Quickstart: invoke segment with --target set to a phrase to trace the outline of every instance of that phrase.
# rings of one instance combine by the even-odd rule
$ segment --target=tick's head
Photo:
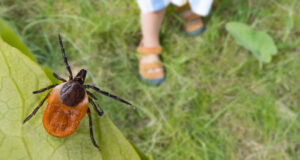
[[[75,77],[74,80],[75,81],[80,82],[78,83],[83,84],[84,83],[87,71],[85,69],[81,69]]]

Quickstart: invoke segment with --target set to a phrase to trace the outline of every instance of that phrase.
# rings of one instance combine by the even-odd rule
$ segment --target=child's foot
[[[160,85],[165,79],[164,69],[161,63],[159,56],[162,50],[161,47],[151,48],[149,48],[143,47],[142,42],[139,47],[137,49],[140,55],[139,58],[139,74],[140,78],[142,81],[152,85]]]
[[[186,5],[178,8],[178,11],[182,13],[180,15],[184,21],[184,29],[187,34],[191,36],[199,35],[200,34],[205,30],[205,26],[202,20],[201,16],[198,15],[192,12],[188,4]]]

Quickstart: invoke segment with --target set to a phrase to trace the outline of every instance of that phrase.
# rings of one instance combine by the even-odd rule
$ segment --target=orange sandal
[[[142,81],[152,85],[160,85],[165,79],[164,69],[159,58],[160,53],[161,55],[162,49],[161,47],[153,48],[147,48],[142,46],[142,44],[141,43],[137,50],[140,56],[139,57],[139,76]]]
[[[190,8],[189,4],[187,4],[183,6],[178,8],[177,9],[178,12],[181,12],[180,15],[184,21],[185,25],[184,24],[184,29],[187,34],[191,36],[195,36],[200,34],[204,31],[206,27],[203,22],[201,16],[198,15],[192,12]]]

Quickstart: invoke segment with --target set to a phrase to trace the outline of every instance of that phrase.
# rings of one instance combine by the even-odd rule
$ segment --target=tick
[[[91,89],[99,93],[131,106],[135,107],[130,103],[118,97],[100,89],[92,85],[84,84],[86,76],[87,70],[81,69],[73,79],[72,71],[68,63],[68,59],[66,55],[62,40],[60,35],[58,35],[59,42],[64,60],[65,65],[67,70],[69,74],[69,79],[68,81],[61,77],[57,74],[53,73],[54,77],[63,82],[63,83],[51,85],[47,87],[33,92],[33,94],[37,94],[52,89],[43,99],[39,104],[33,111],[23,122],[23,125],[34,116],[41,107],[46,100],[49,100],[43,114],[43,125],[47,132],[51,135],[55,137],[61,138],[66,137],[70,135],[75,132],[80,122],[87,112],[89,120],[90,137],[92,142],[94,146],[100,150],[94,138],[92,120],[90,108],[88,106],[89,102],[100,117],[104,114],[104,113],[101,107],[92,100],[97,100],[96,96],[91,93],[86,89]]]

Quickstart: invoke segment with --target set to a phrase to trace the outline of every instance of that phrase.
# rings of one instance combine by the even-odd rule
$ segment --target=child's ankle
[[[161,46],[159,42],[155,40],[146,40],[142,39],[140,43],[141,46],[148,48],[160,48]]]

